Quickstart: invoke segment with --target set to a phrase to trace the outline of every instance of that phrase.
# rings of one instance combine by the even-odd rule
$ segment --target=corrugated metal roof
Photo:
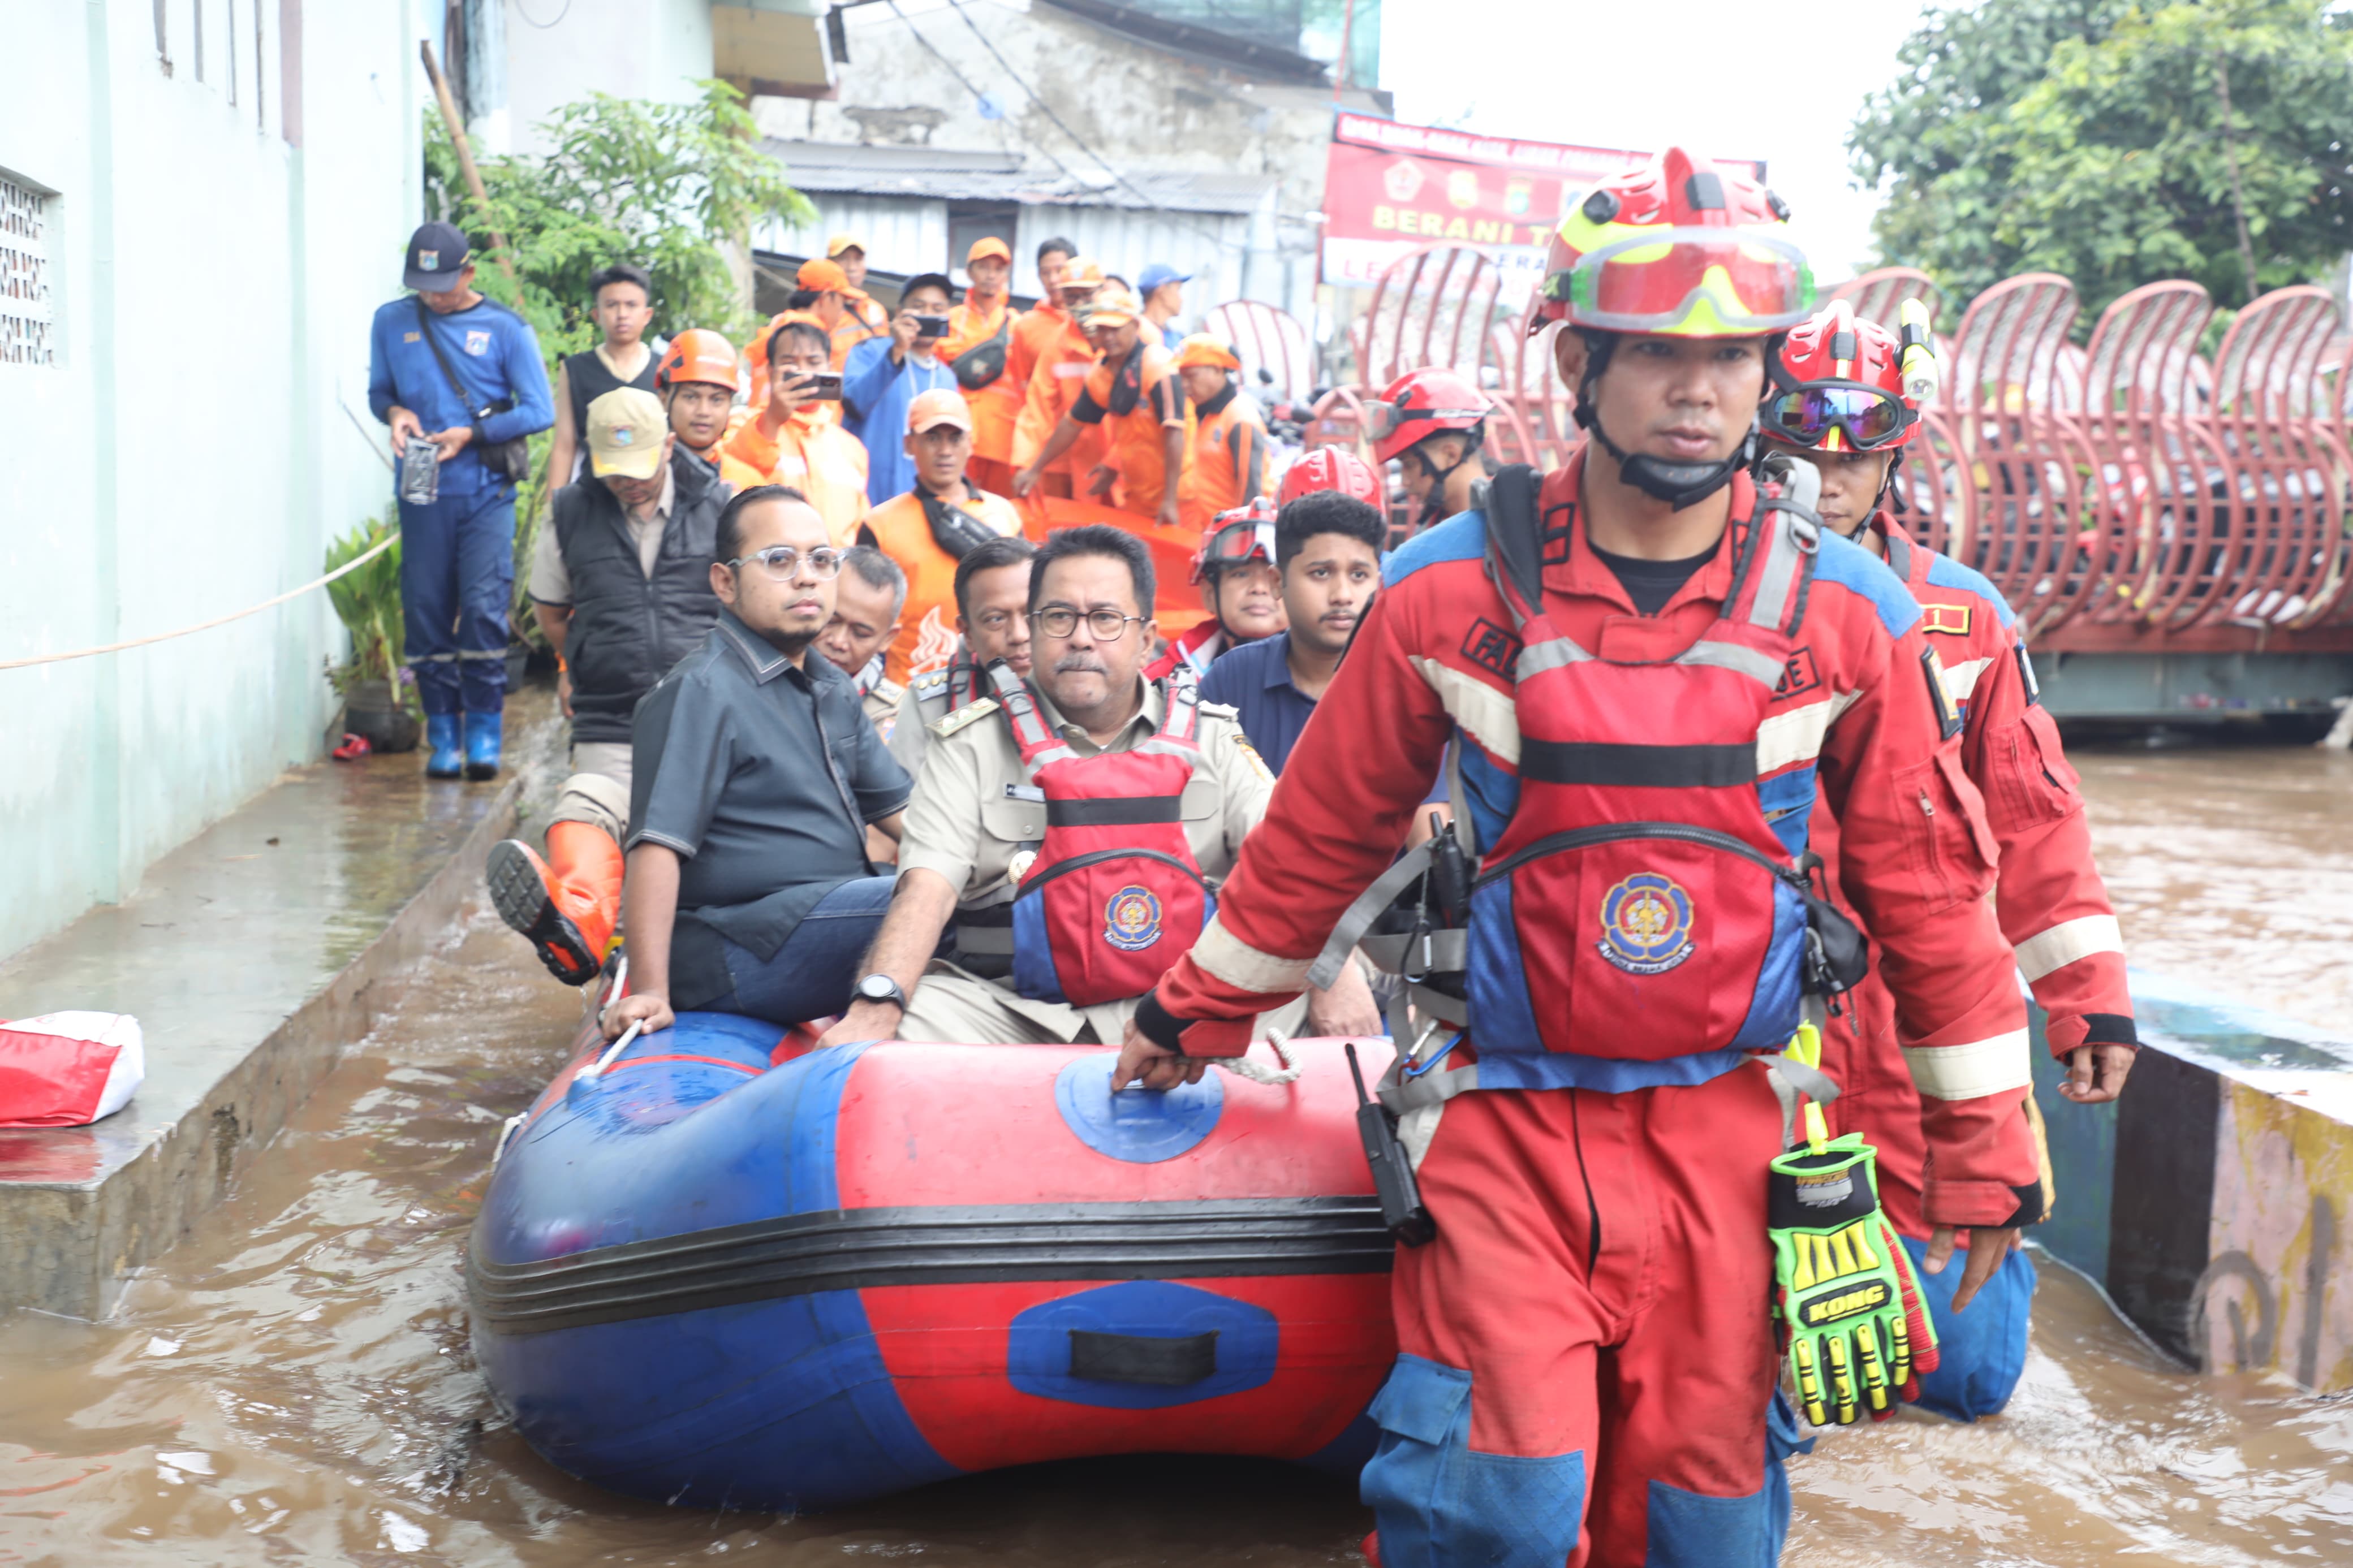
[[[1124,170],[1121,181],[1100,170],[1085,171],[1075,180],[1054,169],[1028,169],[1018,153],[764,140],[761,149],[782,163],[790,184],[808,193],[855,193],[874,195],[1233,215],[1255,212],[1279,183],[1274,175]]]

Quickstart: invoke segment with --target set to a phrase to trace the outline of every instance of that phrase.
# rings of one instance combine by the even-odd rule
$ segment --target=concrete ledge
[[[2353,1277],[2342,1267],[2353,1205],[2353,1043],[2160,975],[2134,972],[2132,984],[2144,1047],[2124,1096],[2111,1106],[2078,1107],[2056,1095],[2061,1074],[2036,1028],[2035,1094],[2046,1121],[2057,1194],[2055,1213],[2032,1237],[2058,1258],[2093,1277],[2159,1347],[2202,1370],[2278,1371],[2316,1393],[2353,1390]]]
[[[144,1027],[149,1075],[131,1106],[90,1128],[0,1131],[0,1310],[26,1307],[87,1319],[105,1316],[130,1271],[174,1245],[316,1088],[347,1045],[364,1036],[414,961],[443,941],[458,910],[479,892],[487,848],[512,829],[522,800],[564,763],[565,725],[547,691],[517,692],[507,710],[507,769],[494,784],[425,780],[420,753],[297,770],[151,868],[131,900],[98,910],[0,965],[0,1019],[75,1007],[133,1013]]]

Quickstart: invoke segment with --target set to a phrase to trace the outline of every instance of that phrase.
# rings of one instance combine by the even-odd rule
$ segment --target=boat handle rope
[[[1282,1065],[1280,1070],[1270,1068],[1243,1058],[1212,1058],[1218,1067],[1238,1077],[1255,1083],[1277,1087],[1292,1083],[1301,1076],[1302,1069],[1291,1049],[1289,1037],[1279,1030],[1268,1029],[1267,1041]]]

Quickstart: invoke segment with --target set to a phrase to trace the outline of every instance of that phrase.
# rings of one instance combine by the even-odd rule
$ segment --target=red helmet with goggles
[[[1376,460],[1386,464],[1431,436],[1459,431],[1470,436],[1470,447],[1475,451],[1493,402],[1460,373],[1440,366],[1409,372],[1393,381],[1377,401],[1364,404],[1366,434],[1374,440]]]
[[[1801,251],[1783,236],[1788,207],[1766,185],[1672,146],[1643,168],[1604,178],[1563,218],[1549,245],[1545,279],[1529,326],[1532,332],[1555,321],[1602,331],[1707,338],[1761,335],[1803,321],[1814,300],[1814,280]]]
[[[1790,331],[1770,371],[1773,384],[1761,411],[1761,431],[1767,437],[1794,447],[1834,452],[1887,450],[1908,444],[1919,424],[1919,396],[1932,393],[1936,379],[1924,329],[1903,337],[1874,321],[1856,317],[1850,303],[1841,299]]]
[[[1309,492],[1335,491],[1358,499],[1378,509],[1386,509],[1388,498],[1380,477],[1369,463],[1346,447],[1325,446],[1303,454],[1285,472],[1274,500],[1279,508]]]
[[[1275,529],[1276,503],[1268,497],[1254,497],[1249,505],[1218,513],[1193,560],[1189,582],[1195,584],[1217,579],[1227,569],[1261,562],[1273,565],[1276,560]]]

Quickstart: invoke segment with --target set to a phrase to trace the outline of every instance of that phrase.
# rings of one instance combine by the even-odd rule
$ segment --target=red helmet
[[[696,328],[682,331],[670,341],[657,368],[656,384],[658,391],[686,382],[711,383],[737,391],[741,378],[735,349],[725,337],[712,330]]]
[[[1601,330],[1707,338],[1759,335],[1797,325],[1812,305],[1815,286],[1802,254],[1782,233],[1789,209],[1776,194],[1746,175],[1723,170],[1679,147],[1670,147],[1643,168],[1604,178],[1563,218],[1550,242],[1544,281],[1530,322],[1531,332],[1554,321]]]
[[[1774,384],[1761,409],[1761,431],[1767,437],[1790,446],[1837,453],[1893,449],[1910,442],[1920,420],[1918,396],[1935,382],[1933,364],[1920,362],[1924,345],[1910,345],[1878,322],[1856,317],[1849,302],[1841,299],[1789,331],[1771,373]]]
[[[1248,505],[1217,514],[1200,549],[1194,554],[1189,582],[1196,584],[1222,574],[1224,569],[1261,561],[1271,565],[1276,560],[1275,531],[1276,503],[1265,496],[1254,497]]]
[[[1382,394],[1380,400],[1364,405],[1367,434],[1374,439],[1376,460],[1385,464],[1431,436],[1445,432],[1464,432],[1476,450],[1492,402],[1461,374],[1440,366],[1410,371],[1396,379]]]
[[[1383,481],[1373,467],[1347,447],[1325,445],[1302,455],[1285,472],[1274,500],[1278,509],[1306,493],[1327,490],[1337,491],[1366,502],[1377,509],[1385,509],[1388,500]]]

